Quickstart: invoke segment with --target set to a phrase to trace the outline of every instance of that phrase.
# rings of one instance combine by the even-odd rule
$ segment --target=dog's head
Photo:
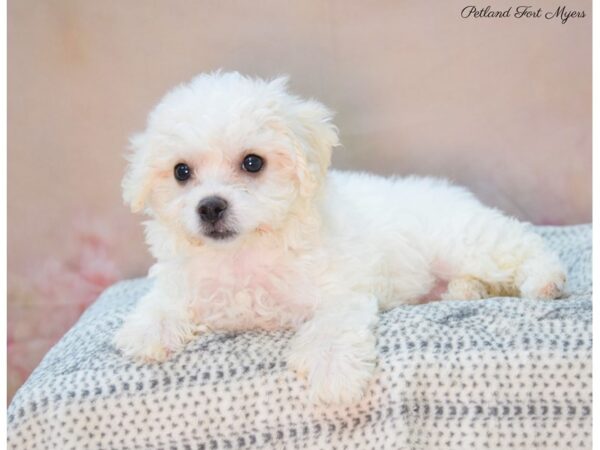
[[[293,214],[301,214],[297,208],[310,202],[318,194],[330,162],[332,148],[338,144],[337,130],[331,122],[331,112],[321,104],[312,100],[305,101],[287,92],[287,78],[278,78],[271,81],[249,78],[236,73],[213,73],[201,75],[169,92],[150,114],[146,130],[132,138],[128,170],[123,181],[123,197],[134,211],[145,211],[168,228],[193,243],[231,242],[242,236],[282,229]]]

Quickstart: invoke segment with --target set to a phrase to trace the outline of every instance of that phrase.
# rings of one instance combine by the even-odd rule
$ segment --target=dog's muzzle
[[[219,240],[226,239],[234,236],[237,234],[235,230],[228,228],[225,222],[229,205],[226,200],[218,196],[210,196],[200,201],[197,208],[197,212],[201,220],[203,234],[211,238]]]

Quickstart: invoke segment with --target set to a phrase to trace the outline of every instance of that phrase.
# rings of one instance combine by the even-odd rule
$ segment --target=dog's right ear
[[[132,212],[136,213],[144,210],[151,190],[152,170],[147,157],[146,140],[143,134],[133,135],[130,141],[130,149],[127,158],[129,163],[124,177],[122,181],[123,199],[126,204],[130,206]]]

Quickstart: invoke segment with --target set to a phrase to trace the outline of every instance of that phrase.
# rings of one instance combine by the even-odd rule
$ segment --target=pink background
[[[335,167],[404,174],[414,173],[446,176],[473,189],[488,204],[497,206],[522,219],[541,224],[570,224],[591,221],[591,0],[568,1],[567,9],[584,10],[587,17],[567,21],[536,19],[462,19],[459,12],[469,2],[375,1],[242,1],[190,0],[160,1],[10,0],[8,5],[9,221],[9,396],[47,351],[105,286],[121,278],[143,275],[150,261],[144,246],[139,221],[122,206],[119,183],[124,169],[123,151],[129,134],[143,127],[147,112],[167,89],[201,71],[225,68],[265,76],[288,73],[295,92],[320,99],[336,111],[344,147],[335,153]],[[517,4],[498,0],[493,9],[504,9]],[[540,1],[536,7],[557,8]]]

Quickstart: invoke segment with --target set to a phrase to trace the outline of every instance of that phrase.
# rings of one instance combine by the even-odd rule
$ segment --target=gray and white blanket
[[[403,306],[382,314],[378,331],[378,372],[362,402],[352,406],[328,407],[309,403],[303,382],[287,370],[283,352],[292,334],[288,332],[215,333],[203,335],[167,363],[143,366],[124,359],[111,344],[112,336],[126,314],[150,285],[143,279],[122,282],[108,289],[49,353],[14,398],[8,410],[8,443],[12,449],[231,449],[243,448],[364,449],[558,449],[592,448],[592,330],[591,225],[539,228],[551,247],[558,251],[569,272],[569,298],[548,302],[514,298],[497,298],[480,301],[446,301],[416,306]]]

